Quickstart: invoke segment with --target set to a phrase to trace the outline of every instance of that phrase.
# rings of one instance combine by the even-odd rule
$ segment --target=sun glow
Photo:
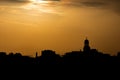
[[[43,0],[30,0],[30,1],[35,3],[39,3]]]
[[[51,2],[47,1],[39,0],[31,0],[31,3],[26,4],[20,7],[21,8],[26,10],[29,11],[30,15],[36,14],[40,13],[38,14],[43,13],[47,13],[56,14],[60,15],[60,11],[58,11],[57,7],[54,6],[56,5],[51,5]]]

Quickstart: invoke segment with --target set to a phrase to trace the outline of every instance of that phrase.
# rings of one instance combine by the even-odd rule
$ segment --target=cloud
[[[5,1],[10,2],[30,2],[30,0],[0,0],[1,1],[7,2]]]
[[[81,2],[81,4],[82,4],[89,7],[97,7],[107,5],[105,3],[101,2]]]
[[[74,6],[79,7],[83,6],[88,7],[94,7],[98,8],[99,7],[111,10],[115,12],[120,14],[120,0],[43,0],[46,1],[57,1],[68,2],[63,5],[65,5],[69,7],[69,6],[73,6],[76,7]],[[28,2],[31,0],[0,0],[0,1],[4,1],[15,2]]]
[[[93,7],[97,7],[95,8],[99,7],[111,10],[115,12],[120,14],[120,0],[64,0],[72,3],[71,4],[71,5],[76,6],[80,6]],[[69,3],[69,5],[70,5],[70,4]]]
[[[29,2],[31,0],[0,0],[1,1],[6,1],[17,2]],[[43,0],[46,1],[61,1],[59,0]]]

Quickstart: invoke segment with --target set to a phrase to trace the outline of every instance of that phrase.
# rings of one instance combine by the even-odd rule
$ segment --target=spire
[[[36,52],[36,59],[38,56],[38,52]]]

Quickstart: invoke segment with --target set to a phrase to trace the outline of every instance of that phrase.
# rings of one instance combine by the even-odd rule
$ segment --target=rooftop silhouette
[[[0,52],[0,64],[36,64],[40,65],[49,64],[75,64],[79,65],[86,64],[120,64],[120,52],[117,52],[119,53],[115,56],[111,56],[111,55],[100,52],[96,49],[91,49],[89,42],[90,41],[86,38],[84,42],[83,52],[82,50],[78,51],[74,51],[68,52],[61,56],[54,51],[52,50],[43,50],[41,56],[38,56],[38,52],[36,52],[35,57],[24,56],[20,53],[9,53],[8,56],[6,52]]]

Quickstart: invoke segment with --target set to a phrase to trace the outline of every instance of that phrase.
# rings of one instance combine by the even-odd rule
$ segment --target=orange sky
[[[41,50],[47,49],[51,49],[56,51],[57,53],[62,54],[65,52],[76,50],[79,50],[83,48],[83,42],[86,37],[87,36],[90,41],[90,44],[92,48],[96,48],[100,51],[102,52],[114,54],[118,52],[120,49],[120,31],[120,18],[119,9],[116,9],[115,6],[113,8],[111,5],[107,6],[105,5],[101,5],[97,6],[90,3],[80,4],[71,2],[71,3],[58,2],[42,3],[37,4],[29,3],[13,3],[4,2],[0,3],[0,38],[0,51],[13,52],[20,52],[24,54],[22,55],[28,55],[33,56],[37,50],[40,54]]]

